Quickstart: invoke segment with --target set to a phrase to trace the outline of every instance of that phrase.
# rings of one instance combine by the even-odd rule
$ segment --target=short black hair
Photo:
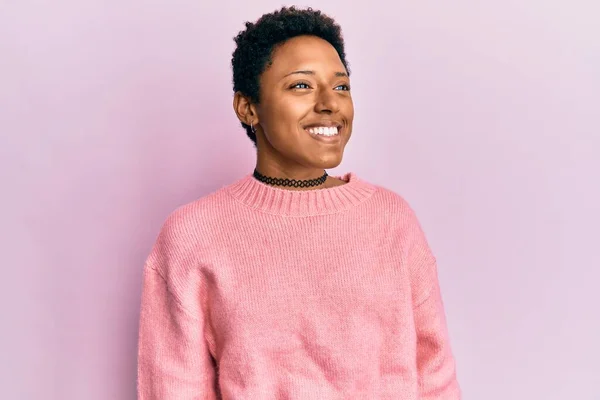
[[[350,74],[349,68],[346,58],[341,28],[332,18],[319,11],[311,8],[301,9],[291,6],[261,16],[255,23],[245,22],[246,29],[240,32],[235,38],[236,48],[232,54],[233,88],[234,93],[238,91],[247,96],[255,103],[260,102],[259,80],[260,76],[272,62],[272,55],[275,48],[288,40],[297,36],[309,35],[318,37],[330,43],[336,50],[348,74]],[[242,122],[248,136],[256,146],[256,136],[248,125]]]

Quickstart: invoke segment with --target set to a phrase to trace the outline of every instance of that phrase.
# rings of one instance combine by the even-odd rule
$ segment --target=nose
[[[336,93],[332,89],[328,88],[323,88],[318,91],[317,96],[315,107],[315,111],[319,113],[335,113],[339,111],[339,105]]]

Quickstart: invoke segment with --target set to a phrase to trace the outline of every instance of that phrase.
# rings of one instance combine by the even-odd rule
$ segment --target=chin
[[[337,167],[341,164],[342,160],[342,155],[340,155],[336,157],[327,157],[320,160],[319,160],[313,164],[315,168],[330,169],[336,168]]]
[[[299,163],[308,167],[316,169],[332,169],[338,167],[341,163],[343,158],[344,150],[343,146],[336,149],[323,150],[321,147],[305,146],[300,153],[296,152],[294,155],[290,154],[291,158],[298,160]]]

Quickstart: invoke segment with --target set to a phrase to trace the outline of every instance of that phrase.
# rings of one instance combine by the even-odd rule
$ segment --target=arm
[[[461,395],[456,374],[455,363],[449,340],[444,309],[437,279],[436,277],[430,292],[427,298],[419,304],[416,304],[413,311],[417,336],[417,363],[419,380],[420,400],[461,400]],[[434,269],[435,264],[427,267]]]
[[[212,358],[204,337],[204,322],[200,311],[202,307],[193,307],[193,312],[183,307],[179,298],[174,296],[165,279],[156,269],[146,265],[144,269],[138,345],[138,400],[212,400],[217,398],[215,384],[215,370],[212,363]]]
[[[411,209],[407,214],[407,260],[411,273],[411,282],[413,306],[413,312],[417,338],[417,364],[419,383],[419,400],[461,400],[461,391],[457,380],[455,362],[450,345],[444,308],[439,284],[436,260],[429,247],[426,238],[416,217]]]

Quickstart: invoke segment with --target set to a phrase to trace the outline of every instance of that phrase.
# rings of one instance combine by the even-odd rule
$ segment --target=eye
[[[303,82],[299,82],[290,86],[290,89],[309,89],[310,87],[307,83]]]
[[[343,84],[342,85],[338,85],[335,89],[336,90],[349,91],[350,89],[349,85]],[[340,89],[341,88],[343,89]]]

